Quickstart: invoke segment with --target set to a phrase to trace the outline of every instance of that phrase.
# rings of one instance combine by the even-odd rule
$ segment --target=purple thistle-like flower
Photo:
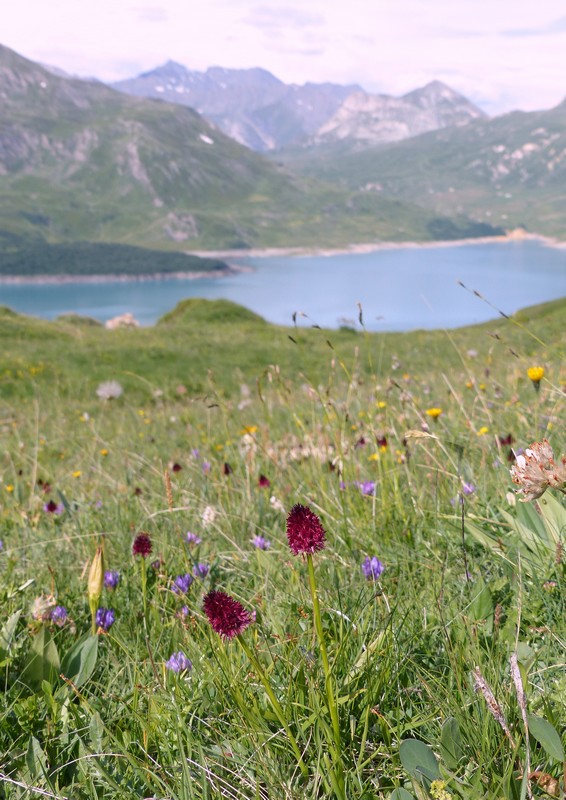
[[[181,651],[173,653],[168,661],[165,662],[166,668],[173,672],[178,673],[191,670],[192,668],[192,663],[188,657]]]
[[[203,563],[196,563],[193,568],[193,572],[194,576],[201,579],[205,579],[209,572],[210,568],[209,564]]]
[[[104,575],[104,585],[107,589],[114,590],[116,589],[120,581],[121,576],[119,571],[115,570],[107,570]]]
[[[253,617],[244,607],[241,603],[222,591],[212,591],[205,596],[203,605],[204,611],[214,631],[220,635],[230,639],[241,634],[253,621]]]
[[[196,534],[189,531],[189,532],[186,533],[186,540],[189,545],[197,545],[201,543],[202,539]]]
[[[174,593],[181,594],[186,594],[194,580],[194,578],[190,574],[186,573],[185,574],[179,575],[174,579],[172,588]]]
[[[287,536],[290,549],[296,555],[303,553],[311,554],[321,550],[325,547],[326,533],[319,518],[309,507],[299,504],[297,504],[292,507],[287,519]]]
[[[376,581],[379,579],[384,570],[384,566],[380,560],[376,556],[370,557],[368,555],[362,563],[361,567],[366,579]]]
[[[270,548],[271,542],[267,540],[264,537],[257,535],[252,538],[252,543],[257,549],[266,550]]]
[[[99,607],[96,612],[95,619],[96,624],[100,629],[101,627],[104,631],[108,631],[115,621],[115,613],[113,609]]]
[[[60,605],[56,605],[51,611],[49,615],[52,622],[54,622],[57,626],[62,627],[65,623],[68,617],[68,613],[65,607]]]
[[[367,481],[361,481],[356,483],[356,485],[359,489],[363,495],[369,496],[375,494],[376,485],[374,481],[369,480]]]
[[[133,556],[140,555],[145,558],[151,554],[152,550],[152,543],[149,534],[142,532],[135,537],[132,548]]]

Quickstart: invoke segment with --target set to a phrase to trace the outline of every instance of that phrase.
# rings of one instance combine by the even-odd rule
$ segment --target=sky
[[[566,97],[566,5],[563,0],[313,0],[101,0],[6,0],[0,28],[0,43],[33,60],[58,67],[74,75],[110,81],[134,76],[172,59],[191,69],[204,70],[211,65],[232,68],[264,67],[286,83],[331,82],[342,84],[357,83],[368,91],[399,95],[438,78],[470,98],[491,115],[516,109],[529,110],[551,108]]]

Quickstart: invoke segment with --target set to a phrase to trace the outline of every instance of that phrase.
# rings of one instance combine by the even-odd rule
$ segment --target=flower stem
[[[325,686],[327,701],[332,723],[336,777],[336,794],[342,800],[346,800],[342,762],[342,747],[337,705],[334,690],[333,679],[327,654],[315,576],[313,559],[311,553],[307,553],[307,560],[309,583],[313,606],[314,623],[319,644],[325,677]]]
[[[148,629],[148,618],[147,595],[147,570],[146,561],[143,555],[140,560],[141,578],[142,594],[143,606],[144,622],[145,620],[146,632]]]
[[[282,708],[274,693],[268,678],[252,650],[242,637],[238,634],[237,639],[256,672],[263,685],[275,713],[280,723],[284,729],[294,752],[297,758],[297,761],[303,775],[308,778],[308,769],[303,759],[302,754],[295,738],[289,727]]]

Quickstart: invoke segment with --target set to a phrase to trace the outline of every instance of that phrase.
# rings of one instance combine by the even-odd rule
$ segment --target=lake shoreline
[[[512,232],[505,236],[482,237],[454,240],[414,242],[382,242],[353,244],[335,248],[325,248],[317,246],[284,247],[280,248],[254,248],[247,250],[228,250],[186,251],[187,255],[213,258],[236,259],[241,260],[251,258],[329,256],[353,254],[360,254],[399,249],[430,249],[501,243],[512,243],[530,241],[537,241],[545,246],[562,249],[566,247],[566,242],[538,234],[523,233],[519,234]],[[62,285],[74,283],[79,284],[120,283],[177,280],[219,279],[229,277],[242,273],[253,271],[253,268],[239,263],[227,263],[225,268],[212,271],[163,272],[136,274],[132,275],[116,274],[71,275],[63,274],[24,276],[14,275],[0,275],[0,285],[32,285],[37,284]]]

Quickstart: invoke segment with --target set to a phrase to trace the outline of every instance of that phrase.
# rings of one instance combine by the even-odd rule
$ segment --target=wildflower
[[[166,668],[173,672],[178,673],[188,671],[192,669],[192,663],[188,657],[181,651],[178,651],[173,653],[169,659],[165,664]]]
[[[285,513],[285,509],[283,504],[278,498],[273,495],[270,498],[270,504],[274,510],[281,511],[279,512]]]
[[[244,607],[241,603],[222,591],[212,591],[205,596],[203,605],[204,611],[214,631],[220,635],[230,639],[241,634],[253,621],[252,615]]]
[[[200,455],[200,452],[198,448],[194,448],[191,450],[191,454],[194,459],[198,459]]]
[[[182,470],[182,466],[178,463],[176,462],[174,463],[173,463],[171,467],[171,471],[174,473],[180,472]]]
[[[223,474],[226,476],[232,474],[233,470],[229,463],[228,462],[224,462],[223,467]]]
[[[123,387],[116,381],[112,380],[110,381],[103,382],[97,387],[96,393],[99,398],[105,400],[110,400],[119,398],[123,393]]]
[[[12,493],[14,490],[14,486],[11,484],[9,484],[5,486],[5,488],[8,493]]]
[[[189,545],[197,545],[201,543],[202,539],[196,534],[189,531],[189,532],[186,533],[186,540]]]
[[[454,796],[446,790],[446,782],[442,780],[433,780],[430,786],[430,796],[436,800],[449,800]]]
[[[509,446],[513,444],[514,443],[514,439],[511,433],[506,436],[502,437],[503,436],[498,436],[498,439],[499,443],[502,447],[505,446]]]
[[[482,436],[488,433],[489,432],[489,428],[486,426],[481,426],[477,432],[478,437],[479,436]]]
[[[151,554],[152,550],[152,543],[149,534],[142,532],[135,537],[132,548],[133,556],[140,555],[145,558]]]
[[[101,607],[97,609],[95,619],[96,625],[104,631],[108,631],[115,621],[115,613],[113,609],[103,608],[105,607]]]
[[[99,451],[101,456],[105,457],[107,456],[109,452],[107,448],[103,448]]]
[[[51,611],[56,605],[56,599],[51,595],[42,594],[34,599],[31,608],[31,615],[34,620],[45,620],[50,618]]]
[[[312,553],[324,549],[326,533],[319,518],[309,507],[299,504],[295,504],[291,510],[287,519],[287,536],[290,549],[296,556],[300,553]]]
[[[472,495],[476,490],[476,489],[475,485],[470,482],[463,482],[462,487],[462,491],[463,495],[468,496]]]
[[[206,506],[202,514],[202,520],[203,526],[207,527],[213,523],[216,517],[216,510],[211,506]]]
[[[385,435],[381,436],[376,437],[376,441],[377,445],[380,449],[380,450],[385,451],[387,448],[388,444],[387,439]]]
[[[528,377],[533,384],[534,388],[538,391],[540,388],[540,382],[544,376],[545,372],[544,368],[540,366],[533,366],[528,369],[527,372]]]
[[[262,488],[269,488],[271,484],[270,480],[264,475],[262,473],[259,477],[258,482],[258,486]]]
[[[438,407],[431,407],[425,411],[425,414],[431,418],[435,420],[442,414],[442,409]]]
[[[206,461],[203,461],[201,467],[204,474],[208,474],[210,472],[211,466],[210,462]]]
[[[561,491],[566,491],[566,459],[564,455],[558,464],[555,463],[553,451],[547,439],[540,442],[534,443],[521,454],[516,455],[516,460],[510,471],[514,483],[520,486],[519,493],[525,495],[521,498],[524,502],[538,498],[550,487],[555,488]]]
[[[116,589],[120,581],[121,576],[119,571],[115,570],[109,570],[104,573],[104,585],[107,589],[114,590]]]
[[[73,470],[72,476],[75,478],[80,478],[82,474],[83,473],[79,470],[75,470],[74,472]]]
[[[50,513],[59,515],[63,513],[65,509],[63,503],[57,503],[51,500],[43,505],[43,509],[46,513]]]
[[[60,605],[56,605],[49,613],[49,617],[53,623],[60,627],[64,625],[68,617],[68,613],[65,607]]]
[[[193,572],[194,576],[203,580],[205,579],[209,572],[210,568],[208,564],[202,563],[196,563],[193,568]]]
[[[194,578],[190,574],[186,573],[176,577],[173,582],[173,591],[178,594],[186,594],[194,580]]]
[[[375,556],[371,557],[367,556],[362,563],[361,567],[364,575],[367,580],[378,581],[384,570],[384,564]]]
[[[375,491],[376,485],[374,481],[368,480],[370,481],[360,481],[356,482],[356,486],[358,487],[362,494],[367,496],[374,495]]]
[[[255,535],[252,540],[252,543],[257,549],[266,550],[270,548],[271,542],[267,540],[260,535]]]

